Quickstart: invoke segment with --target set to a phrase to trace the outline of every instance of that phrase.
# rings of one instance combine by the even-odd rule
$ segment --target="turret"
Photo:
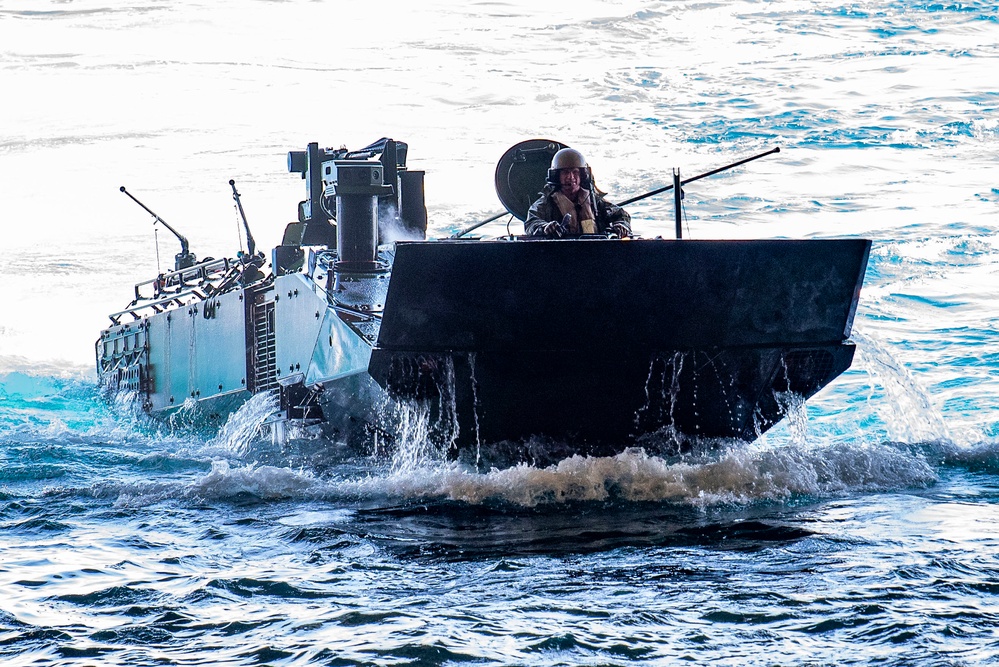
[[[309,144],[306,150],[288,152],[288,171],[300,174],[306,182],[307,199],[298,204],[298,221],[287,225],[281,246],[275,247],[273,264],[278,274],[294,272],[301,269],[303,258],[302,246],[322,246],[340,251],[338,264],[344,270],[358,270],[372,266],[378,245],[401,239],[425,239],[427,222],[424,194],[424,172],[406,168],[407,144],[386,137],[360,150],[322,148],[316,143]]]

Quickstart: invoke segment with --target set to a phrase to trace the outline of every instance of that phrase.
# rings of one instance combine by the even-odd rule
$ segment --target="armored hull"
[[[408,209],[407,227],[423,230],[421,177],[418,195],[402,193],[415,181],[394,149],[388,156],[396,172],[387,195],[380,180],[386,162],[384,150],[340,157],[333,175],[309,189],[320,188],[328,212],[335,197],[338,215],[319,220],[300,213],[299,229],[273,251],[270,271],[246,275],[245,262],[201,263],[157,278],[155,295],[137,299],[102,333],[97,346],[98,370],[103,382],[137,392],[150,414],[167,415],[187,405],[204,424],[216,424],[256,393],[275,392],[280,398],[278,421],[292,420],[318,424],[331,440],[364,449],[400,436],[390,408],[396,403],[424,405],[439,427],[425,430],[453,455],[499,443],[509,453],[542,439],[569,453],[610,454],[654,436],[676,448],[703,437],[753,440],[783,418],[791,397],[808,398],[850,367],[855,349],[849,339],[871,243],[861,239],[718,241],[615,239],[540,240],[523,238],[414,241],[383,244],[385,211],[398,219]],[[369,166],[364,186],[346,182],[349,169]],[[303,176],[332,161],[313,151]],[[351,225],[363,226],[362,242],[348,249]]]
[[[540,434],[613,447],[666,427],[688,437],[753,439],[782,418],[781,394],[809,397],[849,367],[855,350],[848,339],[870,245],[866,240],[769,241],[579,240],[548,241],[421,242],[399,246],[382,323],[368,369],[381,385],[396,394],[419,395],[432,377],[434,387],[451,385],[461,427],[459,442],[489,442]]]

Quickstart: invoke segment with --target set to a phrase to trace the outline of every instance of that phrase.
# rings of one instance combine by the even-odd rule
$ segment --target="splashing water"
[[[15,665],[439,665],[718,664],[985,665],[998,661],[999,569],[999,349],[996,271],[997,24],[995,2],[788,2],[674,3],[657,0],[581,0],[571,3],[497,3],[143,2],[114,7],[88,0],[5,3],[0,20],[4,92],[0,144],[4,249],[0,261],[0,650],[0,663]],[[401,418],[410,434],[399,458],[336,460],[311,439],[277,448],[256,432],[266,406],[247,407],[218,433],[192,434],[95,401],[92,336],[156,269],[153,232],[115,194],[121,176],[149,190],[150,204],[183,229],[200,255],[228,256],[235,243],[227,177],[243,182],[259,248],[274,247],[302,195],[302,182],[284,173],[285,153],[313,141],[362,146],[387,132],[413,145],[413,169],[426,169],[429,232],[442,237],[495,214],[494,166],[503,149],[526,137],[549,137],[583,149],[613,202],[663,185],[671,166],[693,174],[780,143],[781,156],[687,186],[685,236],[700,238],[864,236],[875,240],[857,318],[855,366],[750,446],[706,446],[687,456],[655,456],[652,447],[603,458],[572,457],[551,465],[489,470],[443,462],[452,421],[417,411]],[[645,199],[628,208],[642,236],[672,236],[672,197]],[[653,393],[648,409],[670,412],[669,400]],[[502,219],[482,231],[510,233]]]
[[[846,444],[827,446],[762,448],[740,447],[709,455],[666,458],[651,455],[636,447],[612,457],[573,456],[551,466],[540,468],[525,464],[484,473],[456,463],[406,471],[395,471],[390,477],[341,482],[337,487],[340,492],[394,496],[412,500],[446,499],[476,505],[500,502],[522,507],[614,500],[632,502],[667,502],[706,507],[788,500],[799,497],[826,497],[857,491],[873,492],[926,486],[935,482],[936,474],[923,456],[904,447]]]
[[[396,445],[392,455],[392,469],[395,473],[412,471],[419,468],[438,465],[443,462],[459,436],[458,410],[454,393],[454,360],[450,357],[444,357],[438,366],[443,372],[435,381],[437,397],[431,400],[388,400],[385,412],[389,429],[396,434]]]
[[[247,455],[265,434],[264,427],[267,422],[277,415],[280,409],[279,398],[276,391],[266,391],[254,395],[235,412],[231,414],[216,436],[210,443],[235,456],[242,457]]]
[[[867,402],[876,406],[881,415],[889,439],[912,443],[951,439],[947,425],[940,413],[932,404],[926,392],[908,371],[893,355],[887,345],[883,344],[874,333],[865,333],[854,330],[853,337],[858,344],[858,353],[863,366],[871,376],[872,381],[871,392],[875,392],[875,386],[881,386],[885,396],[883,400],[878,400],[870,394]]]

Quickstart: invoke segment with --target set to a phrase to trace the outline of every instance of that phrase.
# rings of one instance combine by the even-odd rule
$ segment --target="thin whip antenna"
[[[256,245],[251,233],[240,199],[240,195],[237,190],[233,179],[230,179],[229,183],[232,189],[232,195],[236,205],[239,214],[242,220],[246,235],[248,254],[252,256],[256,254]]]
[[[160,259],[160,255],[158,239],[158,229],[154,224],[154,238],[156,255],[157,263],[157,272],[158,274],[162,273],[161,268]]]
[[[194,254],[190,253],[188,240],[168,223],[130,193],[126,190],[125,186],[120,186],[120,191],[125,194],[154,218],[154,228],[157,223],[161,224],[176,236],[181,245],[181,252],[175,256],[175,270],[180,270],[191,266],[196,263],[196,258]]]
[[[235,216],[235,220],[237,231],[237,235],[238,245],[240,253],[244,252],[243,251],[242,235],[240,227],[241,225],[241,216],[238,204],[234,197],[234,202],[233,207]]]

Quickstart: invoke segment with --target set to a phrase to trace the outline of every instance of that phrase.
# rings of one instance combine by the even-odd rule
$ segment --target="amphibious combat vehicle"
[[[428,239],[423,172],[407,168],[407,144],[385,138],[358,151],[310,146],[288,154],[288,169],[305,179],[307,196],[268,259],[256,250],[247,225],[248,252],[226,259],[197,261],[178,232],[182,247],[173,270],[135,286],[134,301],[112,318],[96,344],[98,377],[106,386],[135,392],[147,412],[165,416],[184,408],[206,424],[219,423],[256,393],[273,392],[281,407],[271,426],[278,434],[285,424],[314,424],[331,441],[358,447],[389,446],[402,435],[390,406],[404,404],[426,407],[423,434],[452,455],[493,444],[523,461],[535,455],[538,442],[548,442],[564,453],[610,454],[642,442],[678,449],[700,439],[727,438],[751,441],[785,417],[790,397],[809,398],[850,366],[855,350],[849,338],[870,249],[865,239],[699,241],[679,238],[680,186],[759,156],[682,181],[676,171],[672,187],[677,205],[677,239],[589,238],[553,240],[518,237]],[[496,167],[496,192],[510,215],[522,220],[542,185],[552,155],[565,144],[531,139],[507,150]]]

